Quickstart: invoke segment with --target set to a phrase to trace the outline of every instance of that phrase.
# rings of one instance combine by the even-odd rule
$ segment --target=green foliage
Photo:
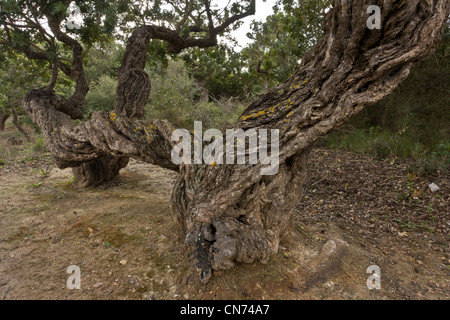
[[[300,60],[304,55],[318,40],[322,35],[322,27],[321,25],[324,14],[324,10],[330,6],[331,1],[327,0],[302,0],[298,1],[286,0],[281,0],[275,8],[275,13],[267,18],[266,22],[254,22],[252,25],[252,32],[247,36],[254,41],[243,50],[243,57],[248,61],[250,73],[256,73],[259,62],[262,61],[261,70],[268,73],[268,83],[266,83],[269,87],[273,86],[288,79],[298,66]],[[260,81],[264,81],[264,76],[259,74]]]
[[[432,155],[435,157],[439,158],[446,159],[447,163],[450,163],[450,141],[445,142],[447,143],[443,143],[439,145],[437,149]]]
[[[13,108],[21,115],[25,114],[22,108],[22,101],[25,96],[30,90],[46,86],[50,80],[50,74],[47,62],[27,59],[23,54],[19,54],[1,47],[2,57],[0,61],[0,113],[11,113]],[[59,82],[55,88],[56,93],[64,95],[69,94],[73,91],[73,82],[61,73]],[[21,116],[19,122],[29,124],[38,132],[38,129],[27,116]]]
[[[166,71],[154,76],[152,83],[152,91],[149,104],[145,107],[148,117],[167,119],[179,126],[184,128],[188,127],[192,119],[192,112],[195,102],[195,97],[198,93],[195,81],[189,77],[183,63],[179,61],[170,61]]]
[[[251,31],[247,36],[253,41],[241,51],[233,49],[238,46],[234,39],[229,38],[218,46],[206,49],[195,49],[187,50],[182,56],[189,67],[191,75],[215,98],[232,97],[246,98],[260,93],[268,87],[272,87],[288,79],[293,72],[299,65],[299,61],[308,49],[312,47],[322,34],[321,20],[325,10],[329,5],[329,0],[303,0],[299,1],[280,1],[276,7],[275,14],[268,17],[266,22],[253,22]],[[259,73],[258,66],[261,60],[261,66]]]
[[[147,67],[152,70],[167,69],[169,63],[169,59],[166,47],[164,42],[160,40],[155,39],[151,41],[148,47]]]
[[[48,171],[44,171],[46,170],[42,168],[40,168],[40,170],[33,169],[35,170],[32,170],[43,177],[47,177],[49,173]]]
[[[44,150],[46,146],[45,139],[42,137],[35,142],[36,143],[31,144],[31,147],[32,151],[36,152],[40,152]]]
[[[107,44],[91,46],[87,48],[87,54],[85,66],[84,70],[86,75],[86,79],[88,84],[92,85],[99,81],[101,77],[106,75],[113,78],[117,78],[118,71],[121,65],[122,58],[125,48],[121,45],[115,42],[107,43]]]
[[[175,61],[171,60],[166,71],[154,76],[152,80],[152,91],[148,105],[146,107],[146,116],[152,118],[166,119],[180,127],[188,129],[193,129],[194,121],[202,121],[205,128],[221,128],[225,126],[230,125],[237,119],[239,111],[243,107],[232,103],[219,102],[217,103],[210,102],[208,98],[208,94],[204,92],[194,79],[190,77],[183,61]]]
[[[439,169],[443,168],[448,170],[450,167],[450,141],[438,146],[437,150],[429,155],[425,158],[420,161],[419,163],[412,166],[408,169],[410,173],[412,173],[416,175],[427,176],[434,174]]]
[[[409,136],[401,134],[393,134],[387,129],[379,127],[372,127],[369,129],[355,129],[345,132],[339,132],[328,135],[323,142],[325,146],[336,149],[359,152],[375,156],[379,158],[386,158],[392,155],[405,158],[419,158],[425,156],[424,147]]]
[[[182,57],[189,67],[190,73],[194,78],[199,83],[214,97],[218,98],[229,97],[244,97],[253,92],[254,83],[259,81],[259,76],[248,72],[248,64],[240,52],[237,52],[227,44],[222,44],[218,46],[205,49],[192,49],[187,51]]]
[[[0,63],[0,107],[3,112],[9,112],[12,107],[21,107],[21,102],[26,93],[32,89],[40,86],[44,86],[45,81],[50,78],[46,68],[41,63],[31,62],[22,55],[14,53],[10,51],[3,51],[3,59]]]

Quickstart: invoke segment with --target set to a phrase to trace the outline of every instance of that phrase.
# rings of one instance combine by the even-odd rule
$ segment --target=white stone
[[[438,185],[437,187],[437,185],[433,183],[429,185],[429,187],[430,191],[434,193],[439,191],[440,189]]]

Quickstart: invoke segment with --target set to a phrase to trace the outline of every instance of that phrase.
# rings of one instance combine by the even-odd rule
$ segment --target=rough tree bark
[[[128,164],[130,158],[124,157],[104,156],[97,159],[94,159],[86,163],[82,163],[72,169],[73,174],[76,179],[78,186],[82,188],[98,186],[115,178],[119,173],[121,169],[125,168]],[[71,47],[73,52],[73,59],[71,76],[76,80],[76,88],[75,92],[68,102],[71,106],[71,110],[76,110],[76,114],[72,116],[73,120],[82,118],[82,107],[89,88],[85,77],[83,61],[83,48],[78,42],[70,37],[60,30],[60,20],[50,18],[49,23],[50,28],[58,40]],[[58,67],[53,65],[53,75],[50,85],[45,88],[45,90],[53,90],[56,80]]]
[[[18,130],[24,136],[28,143],[31,143],[32,141],[31,137],[29,135],[26,131],[22,126],[19,121],[19,117],[16,110],[14,108],[12,111],[13,118],[12,122],[14,125]]]
[[[4,113],[6,114],[0,114],[0,132],[3,132],[5,129],[6,122],[7,120],[10,116],[11,115]]]
[[[279,242],[292,226],[293,211],[301,199],[302,186],[307,174],[308,153],[313,143],[342,124],[369,104],[376,102],[390,94],[408,75],[412,67],[429,56],[438,43],[450,10],[449,0],[346,0],[335,0],[333,8],[327,15],[324,24],[325,35],[304,58],[300,67],[289,80],[260,97],[244,111],[235,128],[280,129],[280,170],[275,176],[261,176],[262,165],[174,165],[171,160],[171,151],[174,145],[170,138],[174,128],[168,121],[155,120],[133,121],[129,112],[96,113],[91,120],[73,128],[69,116],[64,113],[68,101],[49,91],[37,90],[30,92],[24,100],[24,108],[48,138],[50,150],[61,167],[75,166],[107,156],[136,158],[180,173],[171,197],[171,203],[175,217],[185,232],[187,243],[196,249],[195,265],[199,268],[202,280],[207,282],[213,270],[229,269],[236,263],[267,262],[271,255],[277,253]],[[139,101],[147,87],[140,91],[131,85],[131,75],[139,79],[138,83],[147,83],[141,73],[137,72],[119,80],[124,86],[122,95],[136,97],[135,101]],[[382,11],[382,30],[367,29],[368,5],[378,5]],[[146,33],[165,31],[149,25],[135,32],[143,39],[139,45],[147,41]],[[184,45],[175,41],[173,47],[175,51]],[[127,52],[133,51],[136,45],[130,42]],[[132,58],[124,58],[125,64]]]

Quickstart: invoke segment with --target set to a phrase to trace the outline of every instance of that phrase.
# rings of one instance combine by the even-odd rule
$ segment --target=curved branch
[[[256,5],[255,0],[251,0],[248,10],[240,14],[235,15],[231,17],[226,20],[219,26],[214,28],[214,34],[218,34],[222,32],[231,25],[236,22],[250,16],[255,15],[256,11]]]
[[[59,167],[63,168],[80,166],[84,163],[107,156],[118,157],[129,157],[163,167],[178,172],[179,167],[171,162],[171,154],[174,144],[171,140],[172,131],[176,129],[167,121],[159,120],[133,121],[127,118],[121,118],[114,112],[110,113],[100,112],[95,113],[91,120],[82,123],[77,126],[73,126],[67,109],[70,102],[66,99],[57,95],[52,90],[38,89],[30,92],[23,101],[23,107],[35,124],[37,124],[47,138],[49,150],[55,158]]]
[[[52,73],[51,78],[49,83],[46,87],[46,90],[53,91],[56,85],[58,77],[59,71],[59,69],[57,64],[53,64],[52,67]]]
[[[260,58],[257,67],[257,73],[263,74],[265,76],[266,84],[266,89],[270,88],[269,87],[269,72],[265,70],[262,69],[263,58]]]
[[[48,22],[50,29],[57,39],[63,43],[66,44],[72,48],[73,54],[72,69],[70,73],[76,84],[75,92],[69,100],[69,101],[73,106],[73,108],[78,110],[77,114],[80,115],[74,119],[82,119],[82,109],[85,97],[89,91],[89,87],[85,75],[83,61],[83,48],[80,43],[63,32],[62,32],[60,28],[61,20],[57,19],[52,16],[47,16]],[[68,69],[63,66],[62,70],[67,74]],[[72,112],[73,115],[76,112]]]

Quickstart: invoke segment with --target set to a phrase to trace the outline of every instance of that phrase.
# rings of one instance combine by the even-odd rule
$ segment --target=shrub
[[[114,108],[115,96],[116,94],[117,80],[112,78],[107,75],[102,75],[98,80],[91,88],[85,99],[84,110],[87,117],[91,114],[97,111],[103,110],[104,111],[112,111]]]
[[[211,102],[208,93],[198,85],[196,81],[190,77],[183,61],[175,61],[171,60],[166,71],[158,74],[152,77],[152,90],[149,102],[146,106],[146,117],[152,118],[165,119],[179,127],[192,130],[194,126],[194,121],[202,121],[205,129],[213,128],[222,129],[230,126],[238,117],[239,111],[243,109],[243,106],[233,99],[222,99],[218,101]]]
[[[40,137],[33,145],[32,143],[31,149],[35,152],[40,152],[44,150],[46,146],[46,144],[44,138]]]

